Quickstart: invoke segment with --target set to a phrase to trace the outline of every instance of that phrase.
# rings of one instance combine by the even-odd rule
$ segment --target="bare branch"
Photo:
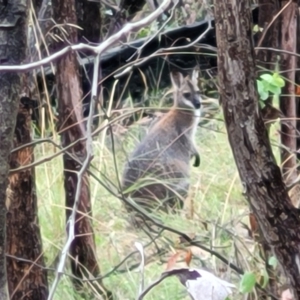
[[[51,288],[49,295],[48,300],[51,300],[53,297],[60,279],[63,274],[64,269],[66,260],[71,244],[75,237],[75,229],[76,215],[80,199],[81,188],[82,182],[84,178],[84,173],[86,172],[93,157],[93,149],[92,130],[93,116],[95,105],[97,98],[98,74],[99,70],[100,56],[100,52],[96,57],[94,64],[94,69],[91,98],[89,115],[87,125],[87,139],[86,143],[87,153],[86,157],[82,165],[80,170],[77,175],[78,179],[73,209],[68,222],[68,239],[62,251],[60,259],[54,281]]]
[[[142,294],[141,293],[144,289],[144,268],[145,264],[144,249],[142,244],[138,242],[135,242],[135,246],[139,252],[141,256],[141,262],[139,267],[141,275],[139,289],[138,295]]]
[[[123,71],[118,74],[115,75],[115,78],[118,78],[123,75],[131,71],[133,65],[136,67],[140,66],[150,59],[156,56],[160,53],[168,51],[169,52],[177,50],[181,50],[189,48],[201,41],[205,36],[212,28],[212,19],[208,20],[208,26],[206,30],[194,41],[186,45],[182,46],[165,48],[161,48],[156,51],[150,55],[143,59],[142,59],[138,62],[132,62],[134,63],[130,66],[126,67]],[[210,48],[213,50],[215,50],[214,46]]]
[[[48,64],[52,62],[70,51],[89,50],[95,53],[100,55],[109,48],[116,43],[125,35],[125,36],[132,32],[144,27],[148,25],[152,22],[156,20],[169,6],[172,0],[164,0],[162,4],[153,12],[149,15],[143,19],[137,22],[132,23],[128,23],[118,32],[99,45],[97,46],[92,46],[85,44],[81,43],[77,45],[68,46],[50,56],[36,62],[22,65],[14,66],[0,66],[0,71],[26,71],[40,67]]]

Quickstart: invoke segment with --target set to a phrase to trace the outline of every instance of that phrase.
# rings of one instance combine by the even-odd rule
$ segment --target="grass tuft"
[[[176,215],[160,215],[164,224],[195,237],[204,245],[220,253],[230,261],[245,269],[260,270],[262,264],[256,250],[256,246],[249,238],[246,231],[240,223],[242,221],[248,224],[247,214],[249,210],[242,194],[242,189],[232,154],[229,146],[224,122],[215,120],[197,131],[197,143],[201,157],[201,168],[193,168],[191,179],[190,195],[186,202],[185,209]],[[129,225],[127,212],[120,201],[94,179],[90,178],[93,209],[93,222],[97,247],[97,253],[102,275],[108,273],[126,257],[135,250],[134,242],[138,241],[145,245],[146,264],[145,269],[145,275],[146,285],[157,279],[165,269],[167,260],[179,246],[179,237],[175,234],[165,231],[148,247],[150,240],[149,235],[135,230]],[[55,260],[65,241],[65,213],[62,158],[58,157],[37,167],[36,172],[39,209],[39,220],[41,227],[47,266],[55,269]],[[133,126],[127,132],[120,137],[115,137],[116,150],[115,155],[119,172],[115,170],[110,138],[106,138],[103,148],[100,137],[94,141],[95,156],[91,169],[101,182],[110,187],[114,192],[118,191],[117,176],[121,176],[124,163],[127,155],[138,141],[139,132],[144,132],[140,126]],[[140,275],[135,266],[139,266],[140,258],[138,254],[128,259],[114,272],[104,279],[105,286],[114,293],[116,299],[135,299],[138,291]],[[238,284],[239,277],[219,260],[203,250],[193,247],[194,258],[191,266],[206,266],[219,276]],[[147,295],[146,299],[189,299],[186,292],[176,278],[168,278]],[[55,299],[82,299],[74,292],[69,276],[64,276],[58,288]],[[37,159],[53,153],[53,147],[48,145],[38,145],[35,154]],[[242,295],[236,294],[232,299],[243,299]],[[53,273],[49,272],[51,285]],[[67,265],[66,273],[72,273]]]

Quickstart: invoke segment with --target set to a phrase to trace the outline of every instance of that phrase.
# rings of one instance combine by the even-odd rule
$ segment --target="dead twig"
[[[104,42],[97,46],[93,46],[81,43],[76,45],[72,45],[68,46],[57,52],[41,60],[32,63],[21,65],[16,66],[12,66],[4,65],[0,66],[0,71],[26,71],[37,68],[41,66],[46,65],[50,63],[71,51],[88,50],[100,55],[109,48],[116,43],[120,41],[122,37],[128,35],[130,32],[138,30],[148,25],[152,22],[156,20],[169,6],[172,0],[164,0],[160,6],[156,10],[146,17],[139,21],[134,23],[128,23],[118,32],[110,37]]]

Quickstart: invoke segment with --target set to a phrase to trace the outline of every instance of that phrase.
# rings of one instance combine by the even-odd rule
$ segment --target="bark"
[[[219,89],[229,141],[248,202],[255,215],[264,238],[277,258],[288,280],[295,295],[295,299],[300,299],[300,271],[298,262],[300,258],[300,237],[299,230],[300,224],[298,210],[294,208],[290,200],[279,168],[276,163],[258,105],[258,97],[256,87],[256,72],[253,49],[251,12],[248,0],[228,0],[222,1],[214,0],[218,53],[218,61]]]
[[[279,11],[280,6],[277,0],[259,0],[259,7],[258,26],[264,30],[258,33],[258,41],[257,46],[261,47],[265,47],[278,48],[279,44],[279,20],[278,18],[274,21],[270,27],[269,25],[274,17]],[[264,68],[268,70],[273,70],[276,59],[277,54],[271,51],[263,50],[258,50],[257,54],[258,64]],[[263,34],[267,29],[267,33],[265,35]]]
[[[297,59],[297,66],[296,79],[296,83],[298,83],[296,87],[296,93],[297,97],[296,101],[297,111],[297,150],[299,150],[300,148],[300,103],[300,97],[299,99],[300,93],[299,85],[300,79],[300,59],[298,56]],[[298,14],[297,19],[297,37],[299,37],[300,35],[300,14]],[[300,38],[297,38],[297,53],[300,53]],[[300,160],[300,151],[297,151],[297,159]],[[300,184],[299,186],[299,191],[300,189]],[[298,195],[298,200],[300,198]],[[300,3],[298,4],[299,6],[300,4]],[[300,202],[299,200],[298,204]],[[299,171],[299,166],[298,169]],[[299,195],[300,193],[297,194]]]
[[[283,75],[287,78],[285,86],[282,90],[282,95],[280,99],[280,108],[287,121],[282,122],[281,129],[281,143],[284,147],[281,153],[282,168],[283,174],[286,184],[290,185],[292,183],[297,179],[297,170],[296,151],[297,147],[296,128],[296,108],[295,85],[297,61],[296,56],[290,55],[283,53],[281,56],[280,70],[284,72]],[[297,0],[295,0],[282,12],[281,35],[281,46],[282,50],[288,51],[296,53],[297,49],[297,15],[298,7]],[[281,7],[285,6],[290,1],[281,1]]]
[[[18,108],[19,99],[21,84],[21,80],[18,74],[6,72],[1,72],[0,75],[0,299],[7,300],[8,298],[7,277],[6,268],[5,251],[6,247],[6,191],[8,183],[8,173],[9,167],[8,162],[9,156],[12,146],[13,136]],[[28,1],[25,0],[3,1],[0,4],[0,64],[19,64],[25,59],[26,43],[27,22],[28,6]]]
[[[59,130],[61,133],[61,142],[63,147],[67,146],[71,143],[85,136],[86,131],[83,123],[82,112],[82,97],[81,80],[79,72],[79,65],[75,53],[68,53],[66,56],[58,60],[56,77],[59,113]],[[93,229],[91,221],[92,212],[91,207],[89,180],[86,173],[80,191],[80,199],[76,216],[75,233],[75,237],[70,248],[71,262],[71,266],[73,274],[78,277],[85,277],[89,278],[100,275],[100,270],[97,261]],[[63,158],[64,166],[64,184],[66,195],[66,220],[70,216],[74,203],[78,179],[77,172],[82,166],[67,154],[64,154]],[[74,0],[52,1],[55,21],[60,24],[77,24],[75,5]],[[81,141],[68,151],[82,162],[86,156],[86,151],[85,142]],[[64,30],[68,33],[68,42],[77,43],[77,32],[76,27],[64,26]],[[101,281],[95,282],[94,288],[101,294],[107,298],[111,298],[111,293],[101,286]],[[74,280],[75,287],[79,290],[82,286],[79,280]],[[63,46],[61,43],[58,48]]]
[[[276,18],[273,22],[273,18],[279,11],[280,6],[278,0],[259,0],[259,9],[258,26],[264,30],[258,33],[258,41],[257,46],[260,47],[273,48],[277,49],[279,46],[279,18]],[[278,289],[277,270],[268,264],[269,259],[272,255],[272,252],[269,246],[262,237],[261,230],[257,230],[258,235],[253,235],[256,239],[256,241],[262,245],[259,248],[260,256],[265,262],[265,267],[269,276],[269,286],[272,293],[275,295]],[[271,51],[265,50],[258,50],[256,57],[258,65],[264,69],[263,71],[259,69],[260,74],[269,71],[273,72],[275,68],[275,64],[277,59],[277,54]],[[272,104],[273,97],[271,95],[265,102],[265,106],[262,110],[262,116],[265,122],[266,129],[269,131],[272,123],[278,118],[278,110],[273,107]],[[255,223],[255,228],[258,228],[257,220],[253,214],[249,215],[253,223]],[[266,299],[266,295],[260,295],[260,299]]]
[[[31,0],[32,2],[32,4],[35,10],[35,11],[37,15],[39,11],[42,6],[43,0]]]
[[[44,263],[40,230],[38,222],[37,200],[35,188],[35,169],[31,168],[9,176],[8,202],[7,225],[7,244],[6,248],[8,256],[7,261],[8,287],[11,300],[25,299],[36,300],[48,299],[48,291],[47,274],[44,268]],[[31,116],[30,107],[20,104],[15,132],[14,143],[14,148],[30,142],[31,142]],[[10,168],[16,168],[34,162],[33,147],[28,147],[17,152],[13,152],[10,158]],[[19,260],[19,258],[28,260],[26,261]],[[35,262],[38,266],[32,263]]]
[[[279,0],[259,0],[258,27],[263,30],[257,33],[257,37],[258,35],[256,46],[261,47],[269,48],[273,48],[277,49],[279,46],[279,18],[273,19],[275,15],[279,12],[280,7]],[[277,53],[270,51],[261,49],[256,51],[256,55],[258,66],[262,67],[264,70],[259,69],[260,74],[269,71],[274,71],[277,58]],[[272,103],[273,97],[270,97],[264,102],[266,105],[262,110],[263,117],[266,123],[266,127],[270,130],[270,126],[278,117],[278,111],[273,108]]]
[[[90,1],[82,0],[76,0],[76,13],[78,21],[78,25],[83,29],[78,32],[78,38],[79,42],[88,43],[86,42],[93,43],[99,43],[101,34],[101,20],[100,3]]]
[[[55,24],[54,24],[52,16],[52,10],[51,1],[45,0],[36,0],[31,3],[34,9],[35,13],[34,15],[32,11],[32,16],[35,15],[33,18],[34,23],[30,29],[29,34],[29,49],[30,57],[29,55],[31,61],[36,61],[48,55],[45,47],[50,47],[53,40],[51,36],[51,30]],[[39,30],[34,31],[32,27],[39,27]]]

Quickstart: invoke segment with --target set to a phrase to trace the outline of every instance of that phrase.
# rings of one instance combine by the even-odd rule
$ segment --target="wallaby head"
[[[177,108],[191,109],[196,112],[197,117],[199,115],[201,106],[201,98],[199,89],[198,84],[198,70],[193,70],[192,74],[185,77],[179,72],[171,72],[171,79],[174,91],[174,106],[179,107]]]

